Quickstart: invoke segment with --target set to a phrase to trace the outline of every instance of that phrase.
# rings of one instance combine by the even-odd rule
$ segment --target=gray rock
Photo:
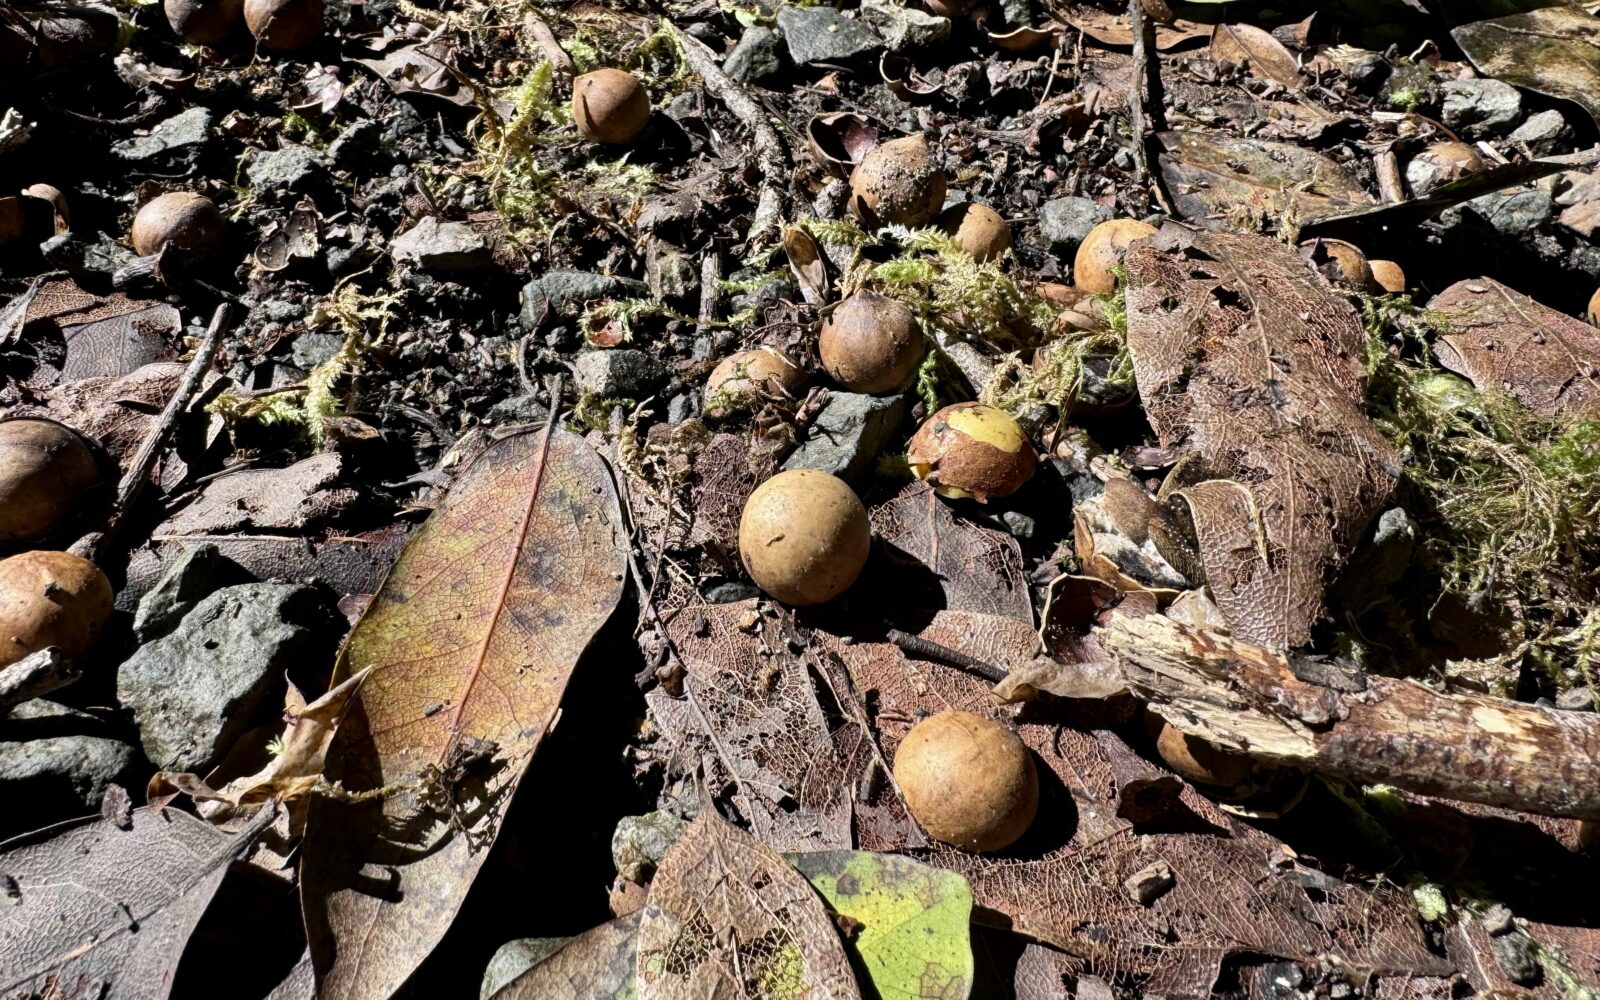
[[[611,846],[614,865],[621,878],[642,884],[649,880],[665,854],[688,827],[688,822],[672,813],[658,810],[641,816],[628,816],[620,820],[614,833]]]
[[[442,221],[429,215],[410,229],[394,238],[391,244],[391,253],[397,262],[413,264],[428,270],[447,271],[470,270],[487,264],[493,259],[487,239],[466,223]]]
[[[66,233],[51,238],[40,245],[40,251],[45,261],[52,267],[68,271],[79,280],[90,277],[109,283],[114,275],[139,259],[132,251],[102,234],[100,238],[91,243],[74,233]]]
[[[282,690],[286,668],[303,663],[316,652],[316,627],[324,621],[326,611],[317,592],[309,587],[283,584],[247,584],[217,590],[194,607],[170,634],[142,646],[118,669],[117,697],[137,723],[145,752],[151,761],[168,770],[203,772],[242,735],[278,706],[274,696]]]
[[[1515,87],[1495,79],[1451,80],[1443,85],[1442,116],[1445,124],[1470,138],[1490,138],[1507,134],[1522,118],[1522,96]]]
[[[881,1],[862,3],[859,16],[880,33],[890,51],[901,52],[938,45],[948,40],[951,33],[951,23],[948,18],[931,14],[917,9]]]
[[[892,439],[907,414],[908,400],[905,394],[881,397],[852,393],[834,392],[809,428],[806,439],[785,461],[783,469],[812,469],[832,473],[855,485],[873,473],[879,455]]]
[[[642,399],[666,377],[667,369],[653,354],[634,349],[590,350],[579,355],[574,365],[576,385],[581,392],[608,399]]]
[[[758,25],[746,29],[739,41],[724,61],[723,70],[735,81],[746,83],[760,83],[778,76],[785,68],[785,50],[782,36],[771,28]]]
[[[249,164],[246,174],[252,188],[258,191],[287,190],[300,190],[308,186],[326,170],[326,162],[323,156],[315,150],[299,145],[289,145],[280,149],[259,153]]]
[[[1509,137],[1511,141],[1524,144],[1535,156],[1545,156],[1560,152],[1572,142],[1572,131],[1558,110],[1550,109],[1531,116],[1513,131]]]
[[[697,402],[695,396],[687,391],[673,397],[669,402],[667,413],[667,421],[670,426],[675,426],[696,415],[697,409]]]
[[[1593,689],[1586,685],[1581,685],[1559,692],[1555,699],[1555,707],[1569,711],[1595,711],[1595,697]]]
[[[94,812],[107,785],[125,779],[137,756],[133,748],[105,734],[103,725],[92,716],[41,698],[15,706],[9,713],[0,713],[0,799],[11,805],[0,811],[0,839],[63,819]]]
[[[722,582],[705,589],[704,596],[707,602],[712,604],[735,603],[746,600],[761,597],[759,589],[750,584],[739,582]]]
[[[359,165],[362,159],[378,146],[378,139],[382,131],[381,125],[371,119],[364,119],[351,125],[340,133],[327,148],[327,158],[336,167],[349,168]]]
[[[343,346],[345,338],[342,334],[316,331],[306,331],[295,337],[291,346],[291,358],[295,365],[308,371],[332,358]]]
[[[1001,0],[1000,6],[1005,25],[1015,26],[1034,25],[1038,22],[1032,3],[1028,0]]]
[[[1124,887],[1130,897],[1141,905],[1150,906],[1175,886],[1175,876],[1169,864],[1164,861],[1157,861],[1135,873],[1124,882]]]
[[[1465,207],[1475,213],[1502,235],[1514,239],[1521,239],[1538,232],[1551,220],[1554,210],[1553,200],[1546,192],[1535,190],[1496,192],[1471,200]]]
[[[154,126],[148,135],[138,136],[114,143],[109,148],[114,157],[129,162],[142,162],[163,159],[178,163],[191,163],[196,160],[211,136],[213,125],[212,113],[206,107],[194,107]]]
[[[189,611],[209,594],[223,587],[248,582],[246,571],[222,555],[214,543],[206,542],[184,550],[181,555],[168,564],[160,579],[140,600],[133,624],[135,637],[141,642],[150,642],[172,631]]]
[[[1113,211],[1089,198],[1079,197],[1066,197],[1047,201],[1040,210],[1040,224],[1041,234],[1051,247],[1059,252],[1074,252],[1095,226],[1112,218]]]
[[[572,270],[553,270],[523,285],[521,323],[530,330],[536,327],[547,317],[576,316],[588,301],[612,298],[636,298],[649,294],[649,285],[639,280]]]
[[[861,20],[847,17],[832,7],[785,7],[777,13],[777,23],[783,34],[790,58],[797,65],[847,62],[883,48],[883,39]]]
[[[555,938],[526,938],[509,941],[498,948],[488,964],[481,983],[479,1000],[486,1000],[524,972],[553,955],[568,943],[572,938],[559,937]]]
[[[647,283],[653,295],[658,298],[682,303],[697,297],[700,284],[699,270],[688,256],[676,251],[661,251],[647,264]]]
[[[1491,938],[1491,950],[1496,962],[1509,980],[1520,985],[1527,985],[1538,981],[1541,972],[1540,965],[1531,940],[1523,933],[1507,933]]]
[[[1498,935],[1506,933],[1514,929],[1513,913],[1504,904],[1496,903],[1485,909],[1479,917],[1479,921],[1490,935]]]

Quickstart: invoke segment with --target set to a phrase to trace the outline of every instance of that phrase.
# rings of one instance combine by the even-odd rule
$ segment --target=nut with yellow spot
[[[1003,410],[982,403],[966,402],[945,407],[929,418],[911,439],[907,458],[914,475],[929,482],[940,495],[951,498],[973,498],[985,503],[991,497],[1004,497],[1016,491],[1034,475],[1038,457],[1019,424]]]

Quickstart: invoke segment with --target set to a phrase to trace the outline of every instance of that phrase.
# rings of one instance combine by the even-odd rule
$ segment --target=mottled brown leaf
[[[1428,307],[1442,316],[1447,333],[1435,340],[1434,352],[1443,367],[1469,378],[1480,391],[1507,394],[1542,416],[1575,420],[1600,418],[1600,329],[1547,307],[1491,279],[1479,278],[1456,282],[1435,296]]]
[[[1237,228],[1248,221],[1252,226],[1262,218],[1276,223],[1291,215],[1300,224],[1374,205],[1376,201],[1342,165],[1321,154],[1293,144],[1185,130],[1155,134],[1159,167],[1175,201],[1175,208],[1183,219],[1210,228]]]
[[[341,477],[343,462],[337,453],[323,452],[280,469],[248,469],[222,475],[209,481],[194,500],[159,528],[163,535],[225,534],[255,530],[303,533],[332,524],[358,504],[361,495],[353,488],[336,485]]]
[[[1177,494],[1192,515],[1201,563],[1217,605],[1237,635],[1279,649],[1302,645],[1323,613],[1323,592],[1393,488],[1398,463],[1390,445],[1366,419],[1363,407],[1365,333],[1350,303],[1328,290],[1290,247],[1266,237],[1193,232],[1171,227],[1127,253],[1129,340],[1140,395],[1163,446],[1180,446],[1202,463],[1203,477]]]
[[[357,805],[316,799],[309,815],[301,880],[307,924],[323,998],[387,998],[401,985],[447,930],[498,832],[501,812],[549,727],[575,663],[620,601],[626,564],[619,502],[602,459],[579,436],[547,428],[542,433],[514,435],[495,443],[472,464],[409,544],[346,642],[335,677],[374,668],[329,752],[327,774],[351,790],[389,789],[381,800]]]
[[[880,554],[887,557],[881,565],[869,567],[869,573],[882,573],[896,603],[909,608],[961,610],[1012,617],[1030,624],[1033,620],[1033,605],[1018,543],[1011,535],[962,519],[923,482],[908,483],[895,497],[871,508],[870,515]]]
[[[635,970],[640,917],[635,913],[591,929],[571,939],[557,951],[534,965],[492,995],[491,1000],[632,1000],[635,996]]]
[[[1600,121],[1600,18],[1575,4],[1551,4],[1542,8],[1462,25],[1451,30],[1452,36],[1483,76],[1496,78],[1547,95],[1574,101]]]
[[[260,823],[236,835],[228,835],[185,813],[133,809],[128,830],[100,818],[50,835],[43,832],[14,840],[0,856],[0,882],[9,887],[0,899],[0,997],[53,996],[52,987],[69,996],[108,996],[123,1000],[161,1000],[169,995],[174,973],[186,943],[234,859],[248,846],[271,813],[263,811]]]
[[[1298,90],[1302,82],[1295,59],[1285,46],[1264,29],[1248,24],[1220,24],[1214,28],[1210,43],[1210,54],[1212,59],[1219,62],[1226,60],[1235,64],[1248,67],[1253,74],[1264,80],[1275,82],[1290,90]]]
[[[860,1000],[852,969],[821,899],[777,851],[721,819],[708,804],[668,852],[657,871],[639,923],[637,973],[640,1000],[732,1000],[750,997],[782,996],[796,1000]]]

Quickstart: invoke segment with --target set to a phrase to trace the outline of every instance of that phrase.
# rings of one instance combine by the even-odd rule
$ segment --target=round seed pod
[[[324,0],[244,0],[243,11],[246,24],[260,47],[269,51],[290,52],[306,47],[322,37],[324,30]]]
[[[230,38],[244,22],[244,0],[164,0],[164,12],[170,26],[179,39],[191,45],[217,46]]]
[[[827,473],[804,469],[781,472],[764,482],[751,494],[744,507],[740,523],[739,546],[745,568],[756,585],[776,599],[795,606],[819,605],[841,594],[856,580],[870,552],[871,528],[864,506],[849,485]]]
[[[1402,294],[1406,289],[1406,279],[1403,270],[1395,261],[1381,260],[1368,260],[1375,284],[1385,292],[1392,294]]]
[[[1009,224],[997,213],[988,207],[974,203],[966,203],[952,206],[941,214],[938,221],[939,227],[980,264],[1000,258],[1011,247],[1011,232]]]
[[[824,323],[819,337],[818,348],[824,368],[844,388],[852,392],[878,394],[893,392],[906,383],[920,366],[925,347],[922,332],[910,309],[898,300],[867,290],[861,290],[841,301]]]
[[[915,228],[929,225],[938,215],[945,199],[947,182],[944,172],[921,133],[885,142],[866,153],[851,174],[849,207],[852,213],[870,227],[898,225]]]
[[[170,244],[187,259],[196,259],[217,249],[221,244],[225,222],[220,211],[212,200],[194,192],[170,192],[154,198],[138,211],[131,230],[131,241],[136,252],[141,256],[150,256]]]
[[[1406,166],[1406,179],[1415,197],[1425,197],[1439,187],[1483,170],[1485,165],[1476,150],[1468,144],[1454,141],[1445,141],[1430,145],[1413,157]]]
[[[1013,844],[1025,834],[1037,812],[1039,797],[1038,775],[1032,756],[1015,732],[993,720],[967,712],[954,710],[937,713],[913,727],[897,749],[892,770],[914,820],[934,839],[969,851],[982,852],[998,851]]]
[[[939,495],[951,498],[973,498],[985,503],[990,497],[1004,497],[1016,491],[1034,475],[1038,457],[1019,424],[1001,409],[977,402],[963,402],[944,407],[927,420],[911,439],[907,457],[914,475],[929,482]]]
[[[64,194],[57,188],[49,184],[39,183],[25,188],[21,193],[24,198],[37,199],[48,203],[53,215],[53,231],[56,236],[70,232],[71,223],[69,206]]]
[[[0,561],[0,668],[48,646],[58,646],[67,657],[76,658],[91,648],[113,615],[113,592],[108,579],[94,564],[68,552],[30,551]]]
[[[1589,323],[1593,325],[1600,326],[1600,290],[1597,290],[1591,297],[1586,309],[1586,318]]]
[[[1134,219],[1113,219],[1096,225],[1080,245],[1074,259],[1073,276],[1076,286],[1083,291],[1099,294],[1115,291],[1116,281],[1112,269],[1120,265],[1126,249],[1135,241],[1154,234],[1157,230],[1149,224]]]
[[[924,0],[926,6],[931,13],[954,20],[965,14],[973,6],[973,0]]]
[[[1207,741],[1183,733],[1150,712],[1146,717],[1147,728],[1153,731],[1158,753],[1171,769],[1183,777],[1195,783],[1216,787],[1233,788],[1240,785],[1249,778],[1254,768],[1254,761],[1249,756],[1221,748]]]
[[[1335,286],[1363,292],[1375,290],[1377,286],[1370,266],[1364,253],[1354,245],[1342,240],[1320,238],[1302,242],[1299,247],[1302,257]]]
[[[100,482],[100,471],[91,451],[81,436],[65,425],[46,419],[23,418],[0,422],[0,543],[35,543],[52,535],[63,525],[81,496]]]
[[[705,411],[708,416],[720,416],[746,409],[769,397],[796,399],[804,390],[806,379],[804,371],[792,363],[780,352],[768,346],[733,354],[717,365],[708,378],[705,387]]]
[[[630,73],[614,68],[602,68],[576,78],[573,83],[572,114],[580,134],[590,141],[613,145],[624,145],[633,141],[645,128],[651,113],[649,97],[639,80]]]

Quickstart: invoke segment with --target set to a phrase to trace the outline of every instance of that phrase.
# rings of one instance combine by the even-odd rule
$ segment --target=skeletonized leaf
[[[634,1000],[637,996],[635,972],[640,914],[635,913],[591,929],[573,938],[551,955],[535,964],[492,995],[491,1000]]]
[[[1542,416],[1587,420],[1600,416],[1600,329],[1541,304],[1487,277],[1456,282],[1429,301],[1429,308],[1442,314],[1450,331],[1435,342],[1434,351],[1442,366],[1469,379],[1482,391],[1507,394]]]
[[[970,939],[971,893],[965,879],[957,873],[926,865],[903,856],[857,851],[834,851],[792,855],[790,860],[836,913],[862,925],[845,947],[857,957],[880,997],[937,997],[941,1000],[964,1000],[971,991],[974,964]]]
[[[888,557],[868,572],[884,573],[882,593],[906,608],[944,608],[1012,617],[1031,624],[1034,616],[1032,599],[1023,566],[1020,546],[1012,536],[956,516],[950,505],[939,500],[927,483],[919,481],[906,485],[895,497],[874,506],[869,512],[874,532]]]
[[[373,668],[329,752],[327,775],[352,791],[387,790],[362,804],[314,799],[307,825],[302,893],[322,998],[389,998],[448,929],[499,830],[500,815],[549,727],[576,662],[621,599],[625,565],[618,498],[602,459],[579,436],[547,427],[543,433],[515,435],[495,443],[476,460],[409,543],[346,643],[336,676]]]
[[[228,835],[185,813],[133,809],[127,830],[104,818],[68,828],[48,838],[39,833],[20,838],[0,853],[0,996],[27,987],[54,996],[47,984],[54,982],[68,996],[108,996],[123,1000],[161,1000],[169,995],[174,973],[186,943],[233,861],[251,842],[273,813],[265,810],[256,824],[236,835]]]
[[[730,1000],[778,995],[795,1000],[861,1000],[854,976],[833,924],[810,885],[774,850],[723,820],[708,804],[665,856],[654,878],[640,921],[636,967],[640,1000]]]

